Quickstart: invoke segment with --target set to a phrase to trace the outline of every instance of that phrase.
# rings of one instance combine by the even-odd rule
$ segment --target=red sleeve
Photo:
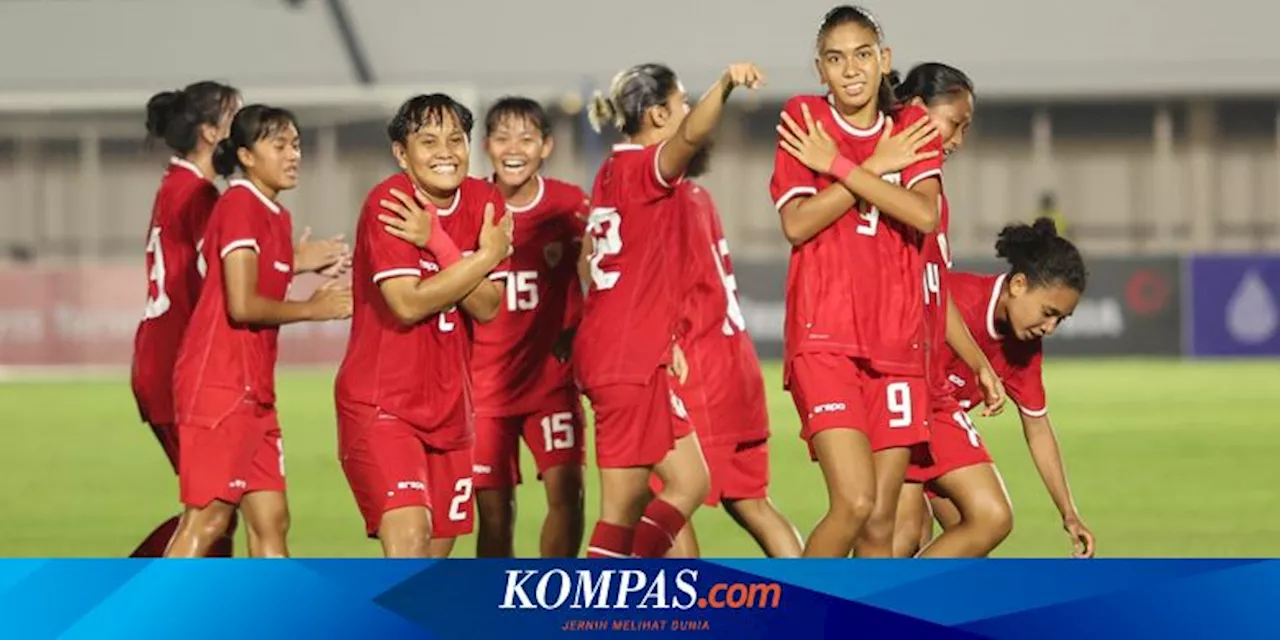
[[[384,198],[386,194],[374,192],[366,202],[361,214],[361,241],[368,253],[373,282],[377,283],[385,279],[406,276],[423,277],[419,249],[411,243],[396,237],[387,232],[376,217],[383,212],[377,200]],[[436,232],[433,228],[433,237]]]
[[[905,188],[909,189],[925,179],[941,177],[944,157],[942,143],[940,137],[935,137],[925,145],[924,150],[937,152],[936,156],[916,163],[903,170],[901,174],[901,185]],[[928,114],[922,107],[914,106],[901,110],[900,115],[901,121],[895,120],[895,130],[901,130]]]
[[[212,223],[217,226],[211,237],[216,240],[219,259],[225,259],[228,254],[236,250],[246,248],[252,249],[256,253],[260,253],[260,242],[266,230],[254,195],[243,188],[231,188],[220,200],[217,207],[218,214]]]
[[[1033,351],[1029,353],[1024,361],[1014,364],[1009,376],[1004,381],[1007,392],[1023,414],[1030,417],[1041,417],[1047,414],[1047,399],[1042,377],[1043,351],[1038,342]]]
[[[813,196],[818,193],[818,176],[796,159],[781,146],[781,139],[779,135],[775,148],[774,168],[770,183],[770,194],[778,212],[792,198]],[[800,107],[801,98],[794,98],[784,106],[784,112],[788,113],[796,122],[804,122]],[[783,123],[780,116],[779,124]]]
[[[663,178],[659,169],[659,158],[661,150],[665,145],[665,141],[656,145],[649,146],[638,152],[639,156],[634,160],[635,164],[627,164],[628,170],[637,175],[628,176],[628,180],[635,180],[627,184],[636,184],[641,198],[645,200],[657,200],[667,196],[683,179],[683,175],[669,181]]]

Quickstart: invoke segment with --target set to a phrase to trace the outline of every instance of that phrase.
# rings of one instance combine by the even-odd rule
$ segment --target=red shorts
[[[666,367],[658,367],[646,384],[613,384],[585,390],[594,410],[595,438],[597,465],[601,468],[617,468],[651,466],[663,460],[673,448],[676,440],[692,433],[693,429],[682,402],[673,389],[675,382]]]
[[[909,466],[906,477],[907,482],[924,483],[931,482],[955,470],[979,464],[993,462],[991,457],[967,413],[954,400],[934,408],[931,424],[931,437],[927,459],[918,464],[914,462]]]
[[[861,431],[868,437],[873,451],[902,447],[915,447],[928,441],[927,413],[929,397],[929,388],[924,377],[886,375],[872,371],[856,359],[836,354],[808,353],[796,356],[791,362],[790,390],[802,422],[802,438],[809,442],[811,458],[816,459],[812,446],[813,435],[831,429],[851,429]]]
[[[212,426],[196,426],[179,422],[178,437],[182,454],[179,460],[180,501],[189,507],[202,508],[217,500],[237,505],[245,494],[257,491],[285,491],[286,485],[281,432],[274,407],[264,406],[252,401],[246,401]]]
[[[445,451],[425,445],[423,432],[406,422],[369,406],[345,407],[338,408],[339,424],[339,454],[342,467],[365,522],[367,536],[376,537],[384,512],[401,507],[420,506],[431,511],[432,538],[453,538],[470,533],[473,529],[474,511],[472,496],[472,450],[468,448]]]
[[[513,416],[475,419],[475,436],[473,473],[476,490],[507,488],[520,484],[519,441],[522,436],[536,463],[539,478],[549,469],[565,465],[582,465],[584,457],[584,422],[581,402],[575,390],[563,402],[543,410]]]
[[[704,504],[715,507],[723,500],[762,499],[767,497],[769,480],[769,460],[768,439],[762,439],[748,442],[702,445],[702,451],[708,467],[710,479],[710,490]],[[659,494],[664,486],[657,474],[650,474],[650,488],[655,495]]]

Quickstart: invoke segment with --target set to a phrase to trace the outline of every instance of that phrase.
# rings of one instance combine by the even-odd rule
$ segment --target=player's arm
[[[1071,535],[1076,546],[1075,553],[1078,557],[1093,557],[1095,544],[1093,535],[1084,523],[1075,504],[1058,442],[1047,414],[1035,416],[1020,413],[1024,436],[1035,466],[1050,496],[1062,518],[1064,529]]]
[[[730,66],[707,91],[684,119],[674,136],[663,145],[657,159],[658,172],[665,183],[669,184],[684,174],[692,158],[707,141],[720,120],[724,105],[734,89],[740,86],[755,89],[762,85],[765,79],[763,73],[752,63],[738,63]]]
[[[948,345],[975,374],[976,378],[983,389],[986,408],[983,415],[990,416],[1000,414],[1007,399],[1003,384],[995,373],[987,357],[973,338],[953,298],[947,297],[946,341]]]
[[[935,176],[936,167],[926,171],[916,170],[919,180],[906,171],[923,163],[940,165],[941,148],[936,138],[936,131],[925,117],[914,123],[897,136],[892,135],[892,120],[885,122],[884,132],[873,155],[861,166],[840,154],[835,142],[813,118],[807,105],[801,105],[803,124],[798,123],[786,111],[782,115],[783,124],[777,128],[782,148],[812,170],[830,175],[855,196],[874,206],[881,212],[924,233],[935,231],[940,221],[939,202],[941,183]],[[886,181],[881,176],[903,170],[907,183],[906,188]]]
[[[489,279],[487,275],[485,279],[474,287],[460,302],[460,306],[475,320],[482,323],[490,322],[498,316],[505,294],[505,277],[500,281]],[[495,269],[500,261],[489,268],[491,270]]]
[[[262,325],[281,325],[306,321],[318,321],[344,318],[351,316],[352,302],[350,287],[327,282],[316,290],[308,301],[283,301],[265,297],[258,293],[258,257],[255,246],[242,246],[223,251],[224,284],[228,316],[237,323]]]
[[[813,196],[792,198],[785,203],[780,210],[783,232],[788,241],[794,246],[801,245],[834,223],[854,206],[856,198],[843,184],[834,184],[825,188]]]
[[[391,312],[402,324],[412,325],[431,315],[442,312],[460,302],[487,279],[490,272],[507,257],[510,246],[510,236],[513,219],[508,214],[499,224],[493,221],[493,207],[486,207],[478,250],[465,257],[461,257],[456,247],[444,231],[437,226],[431,232],[428,247],[440,262],[443,270],[429,278],[406,276],[387,278],[378,282],[380,290]]]

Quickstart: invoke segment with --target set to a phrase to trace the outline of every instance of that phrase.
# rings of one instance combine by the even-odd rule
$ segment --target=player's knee
[[[847,527],[851,530],[861,529],[873,512],[875,504],[873,491],[854,491],[838,494],[832,497],[830,506],[829,515],[842,525]]]
[[[573,472],[558,473],[559,469],[547,471],[544,477],[546,488],[548,512],[563,513],[570,513],[582,511],[584,507],[584,495],[583,484],[580,469]]]
[[[503,529],[513,527],[514,497],[502,491],[494,490],[477,491],[475,507],[477,515],[482,525],[487,528]]]
[[[1008,501],[1003,499],[993,497],[977,501],[968,507],[962,515],[963,520],[973,527],[977,528],[989,539],[993,546],[1006,538],[1011,533],[1013,526],[1013,517],[1012,508]]]
[[[188,520],[191,531],[203,539],[215,539],[227,533],[232,521],[234,510],[211,507],[189,514]]]

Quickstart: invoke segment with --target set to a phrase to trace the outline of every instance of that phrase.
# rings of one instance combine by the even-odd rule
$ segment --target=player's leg
[[[828,509],[810,533],[803,552],[804,557],[848,557],[874,505],[875,493],[875,473],[870,440],[866,432],[868,412],[862,398],[861,383],[854,363],[850,358],[826,354],[804,354],[791,361],[791,392],[802,422],[802,436],[808,441],[811,457],[819,463],[828,495]]]
[[[587,558],[624,558],[633,556],[638,526],[651,500],[648,483],[655,466],[669,455],[675,445],[675,422],[672,410],[668,371],[660,366],[647,384],[618,384],[587,389],[595,414],[595,440],[597,465],[600,470],[600,516],[594,527],[587,545]]]
[[[476,558],[514,557],[514,532],[516,509],[514,488],[520,482],[518,441],[525,416],[475,419],[474,465],[473,470],[477,519]]]
[[[700,548],[692,522],[689,522],[677,535],[674,542],[664,557],[668,559],[690,559],[700,557]]]
[[[547,510],[541,532],[539,549],[541,557],[576,557],[580,551],[585,528],[583,467],[585,421],[582,414],[581,401],[576,391],[568,391],[562,406],[550,411],[535,412],[523,423],[523,437],[534,458],[547,497]]]
[[[250,464],[255,447],[261,440],[261,432],[256,429],[252,408],[242,407],[214,426],[179,424],[178,433],[182,454],[179,459],[179,484],[181,500],[185,507],[177,528],[165,552],[165,557],[195,558],[208,556],[213,546],[226,535],[247,485],[244,475]]]
[[[282,436],[274,408],[255,408],[252,424],[253,430],[258,434],[250,463],[243,474],[246,484],[245,493],[240,504],[247,526],[248,549],[251,557],[264,558],[279,558],[288,557],[287,536],[290,524],[290,517],[286,498],[285,463]]]
[[[768,497],[769,467],[768,440],[740,443],[720,455],[709,456],[709,460],[715,459],[713,474],[718,473],[726,513],[741,527],[749,533],[768,557],[781,558],[800,557],[803,551],[803,541],[797,529],[776,507]]]
[[[379,540],[386,558],[427,558],[431,528],[430,497],[427,488],[428,478],[426,450],[411,426],[392,416],[379,414],[375,407],[338,406],[339,455],[342,468],[365,523],[365,534]]]
[[[472,448],[465,448],[447,451],[427,448],[428,488],[432,505],[431,538],[428,544],[428,557],[444,559],[450,556],[457,538],[473,532],[475,513],[472,470],[473,464]]]
[[[947,529],[920,552],[919,557],[975,558],[986,556],[1000,544],[1012,530],[1012,509],[1002,480],[992,463],[984,463],[951,471],[934,482],[938,490],[953,501],[961,517],[959,524]]]
[[[903,486],[899,496],[893,546],[893,558],[906,558],[913,557],[921,547],[921,529],[927,524],[931,523],[931,515],[928,503],[925,497],[923,483],[907,481]]]
[[[674,393],[668,392],[671,404],[673,432],[677,437],[674,447],[653,469],[663,483],[662,491],[649,502],[636,529],[633,555],[645,558],[662,558],[674,543],[679,532],[686,527],[693,513],[706,499],[710,490],[709,472],[697,437],[680,400]]]
[[[926,488],[926,493],[929,497],[930,507],[933,517],[944,531],[959,525],[961,518],[961,514],[953,501],[945,497],[932,492]]]
[[[928,386],[924,377],[879,376],[863,368],[864,390],[872,394],[864,398],[871,411],[876,487],[875,503],[857,544],[857,557],[893,557],[894,532],[900,495],[913,455],[922,456],[929,438],[927,423],[929,404]]]

